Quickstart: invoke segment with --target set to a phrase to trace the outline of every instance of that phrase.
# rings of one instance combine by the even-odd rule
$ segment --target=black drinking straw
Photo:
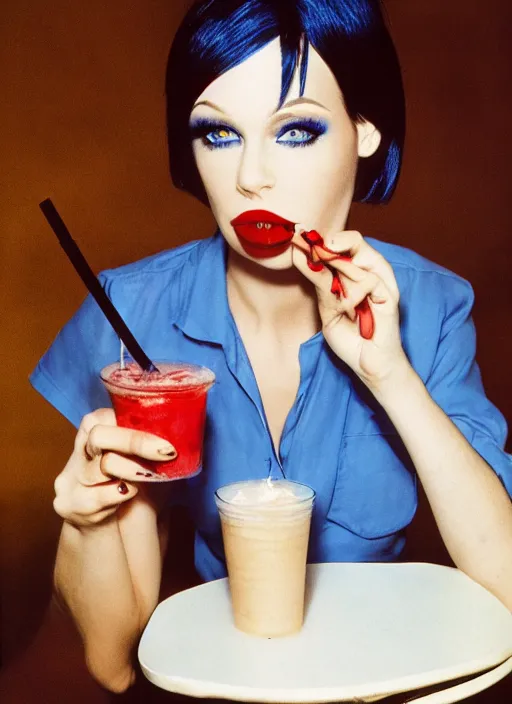
[[[145,372],[158,371],[155,366],[145,353],[108,297],[67,228],[52,202],[51,199],[46,199],[38,205],[75,269],[132,357]]]

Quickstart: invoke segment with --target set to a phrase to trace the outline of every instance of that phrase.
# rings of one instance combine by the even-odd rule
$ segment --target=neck
[[[306,340],[321,329],[314,286],[294,267],[287,270],[273,270],[267,269],[243,257],[229,247],[227,267],[227,288],[229,305],[237,324],[242,320],[260,330],[294,331]]]

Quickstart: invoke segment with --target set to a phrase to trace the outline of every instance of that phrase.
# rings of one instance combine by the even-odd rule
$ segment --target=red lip
[[[280,216],[265,210],[253,210],[244,212],[235,218],[231,223],[244,250],[253,258],[270,258],[276,256],[286,251],[293,237],[295,225],[294,223]]]
[[[295,227],[295,224],[280,216],[269,211],[263,210],[250,210],[252,211],[247,211],[241,214],[231,221],[231,225],[235,227],[239,225],[254,224],[261,222],[267,222],[273,224],[286,226],[292,229]]]

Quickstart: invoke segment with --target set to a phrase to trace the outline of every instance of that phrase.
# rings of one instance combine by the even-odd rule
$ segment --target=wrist
[[[404,360],[395,366],[389,374],[379,379],[365,382],[367,386],[381,406],[386,410],[390,409],[403,402],[408,395],[425,389],[423,382],[406,357],[404,355]]]
[[[76,519],[72,517],[63,519],[62,530],[65,535],[74,536],[78,539],[82,538],[85,539],[94,538],[103,534],[118,530],[118,517],[116,512],[106,517],[100,521],[94,522],[85,522],[81,517]]]

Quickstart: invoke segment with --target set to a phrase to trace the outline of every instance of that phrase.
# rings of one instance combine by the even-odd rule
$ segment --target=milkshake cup
[[[170,442],[177,451],[177,459],[159,462],[139,459],[139,463],[149,471],[141,473],[141,478],[159,480],[173,480],[191,477],[201,472],[207,393],[215,381],[215,374],[205,367],[190,364],[156,362],[158,372],[145,372],[135,363],[128,363],[122,368],[119,363],[109,365],[101,371],[101,380],[110,394],[118,426],[149,432]]]
[[[309,486],[286,480],[254,480],[230,484],[216,490],[215,497],[221,521],[235,626],[246,633],[268,638],[289,635],[299,631],[303,625],[306,564],[312,510],[315,493]]]

